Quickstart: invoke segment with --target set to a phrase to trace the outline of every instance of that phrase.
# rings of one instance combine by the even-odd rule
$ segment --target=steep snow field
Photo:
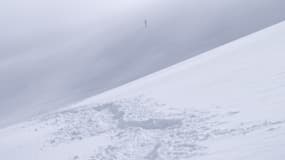
[[[250,0],[201,0],[197,1],[191,0],[79,0],[10,0],[0,2],[0,111],[0,127],[48,111],[73,103],[126,83],[221,45],[281,21],[285,19],[285,0]],[[148,29],[144,25],[144,19],[148,19]]]
[[[37,117],[30,121],[9,127],[0,131],[0,152],[1,158],[9,160],[103,160],[187,160],[191,159],[208,160],[216,159],[221,160],[283,160],[285,156],[284,150],[285,146],[285,62],[284,64],[285,21],[274,26],[220,47],[148,76],[141,79],[91,98],[67,108]]]

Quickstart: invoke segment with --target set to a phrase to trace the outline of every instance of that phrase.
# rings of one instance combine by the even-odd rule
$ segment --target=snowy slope
[[[285,22],[282,23],[223,46],[123,86],[88,99],[71,107],[35,118],[31,121],[0,130],[0,154],[2,158],[10,160],[110,160],[140,160],[144,159],[153,160],[181,160],[188,159],[210,160],[214,159],[225,160],[273,160],[285,159],[285,107],[285,66],[284,62]]]
[[[285,0],[264,0],[261,4],[260,0],[202,0],[198,1],[190,0],[101,0],[10,0],[0,2],[0,111],[0,126],[17,121],[67,105],[121,85],[158,70],[166,67],[248,34],[281,21],[285,19]],[[144,29],[144,19],[148,19],[148,28]]]

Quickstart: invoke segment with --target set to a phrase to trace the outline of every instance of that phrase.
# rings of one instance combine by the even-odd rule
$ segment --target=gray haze
[[[0,119],[0,126],[28,118],[34,115],[67,105],[126,83],[183,60],[246,35],[284,20],[285,16],[285,0],[279,0],[174,0],[86,0],[11,0],[0,2]],[[145,28],[145,18],[149,25]]]

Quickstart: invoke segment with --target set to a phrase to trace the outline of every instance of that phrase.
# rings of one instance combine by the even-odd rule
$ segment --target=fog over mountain
[[[116,88],[81,101],[76,104],[34,117],[29,121],[25,121],[0,129],[0,154],[2,159],[9,160],[242,160],[283,160],[285,156],[285,107],[285,65],[284,61],[285,21],[263,30],[236,40],[167,68]]]
[[[97,0],[10,0],[0,2],[0,126],[28,118],[34,115],[70,104],[126,83],[179,62],[246,35],[285,20],[285,0],[213,0],[209,1],[203,0],[196,1],[192,0],[108,0],[101,1]],[[149,24],[145,27],[144,20]]]

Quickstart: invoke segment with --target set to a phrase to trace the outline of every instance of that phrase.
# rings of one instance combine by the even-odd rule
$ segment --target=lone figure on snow
[[[145,28],[149,27],[148,26],[148,22],[147,19],[144,20]]]

